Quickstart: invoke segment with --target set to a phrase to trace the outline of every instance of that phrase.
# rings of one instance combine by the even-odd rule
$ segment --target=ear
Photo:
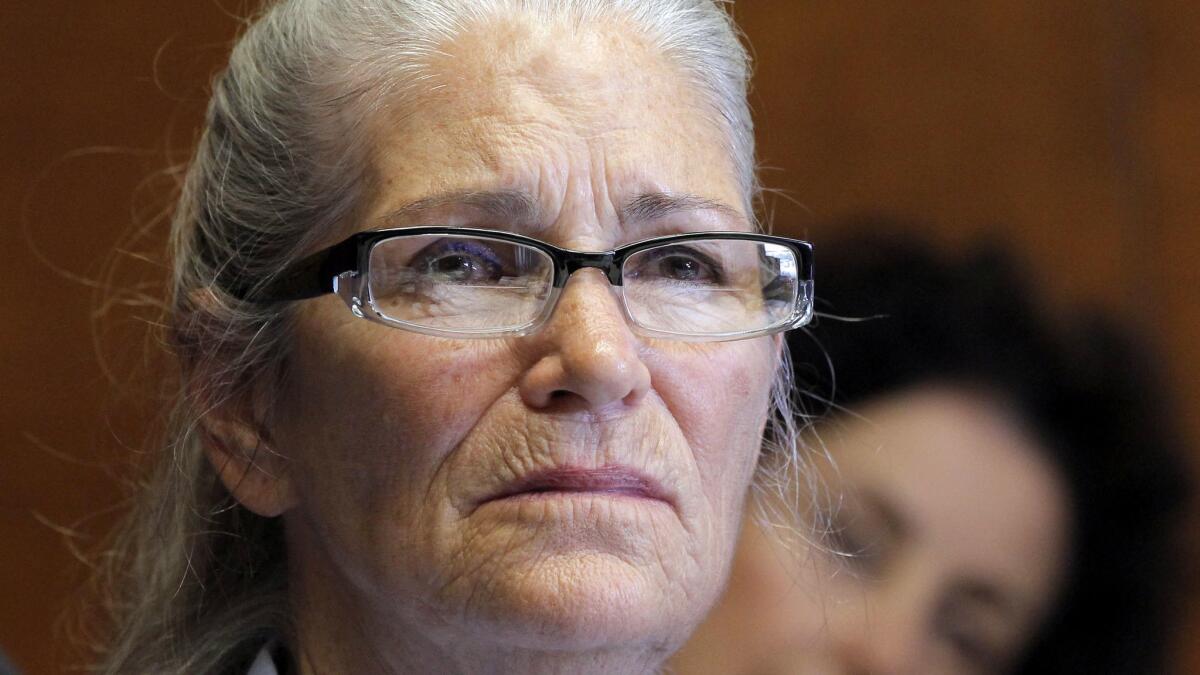
[[[218,409],[209,412],[202,420],[203,440],[206,455],[225,486],[239,503],[257,515],[270,518],[281,515],[295,506],[296,502],[289,474],[288,461],[272,447],[269,438],[258,423],[248,422],[246,417],[230,409]]]

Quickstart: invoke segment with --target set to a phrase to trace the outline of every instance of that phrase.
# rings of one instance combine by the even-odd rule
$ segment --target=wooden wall
[[[1008,239],[1029,255],[1037,280],[1057,302],[1095,302],[1126,316],[1163,349],[1192,441],[1200,439],[1200,335],[1200,179],[1200,4],[1184,0],[1109,2],[1054,0],[883,2],[860,0],[739,0],[735,10],[757,53],[755,104],[766,183],[787,195],[770,200],[778,229],[820,240],[831,233],[821,222],[866,211],[891,213],[923,221],[922,234],[953,247],[983,232]],[[244,7],[230,0],[41,0],[0,9],[0,250],[3,254],[0,318],[0,643],[29,674],[58,673],[79,660],[55,620],[75,597],[86,571],[69,553],[58,525],[77,528],[86,548],[111,520],[119,490],[110,468],[136,452],[147,417],[134,402],[148,382],[135,310],[110,309],[99,343],[121,386],[109,381],[93,348],[94,293],[78,278],[98,278],[117,244],[144,249],[148,241],[124,242],[130,231],[164,203],[163,180],[151,177],[186,150],[200,116],[206,80],[219,65]],[[120,280],[155,279],[160,269],[124,258]],[[1180,673],[1200,673],[1200,650],[1181,639]]]

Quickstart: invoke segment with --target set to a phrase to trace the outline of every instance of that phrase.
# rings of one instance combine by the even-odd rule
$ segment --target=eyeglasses
[[[427,335],[457,338],[487,338],[527,335],[541,327],[552,314],[571,274],[583,268],[598,268],[618,290],[626,320],[643,336],[701,342],[744,339],[804,326],[812,318],[812,246],[807,242],[769,235],[723,232],[688,233],[647,239],[606,252],[589,253],[566,250],[526,236],[496,230],[438,227],[416,227],[362,232],[305,259],[250,297],[259,301],[293,301],[335,292],[356,316]]]

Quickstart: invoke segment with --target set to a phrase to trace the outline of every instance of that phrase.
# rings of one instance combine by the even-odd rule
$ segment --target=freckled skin
[[[757,458],[780,341],[776,337],[700,345],[640,338],[626,325],[613,290],[595,269],[575,274],[549,323],[535,335],[501,340],[447,340],[414,334],[357,319],[333,296],[307,301],[299,312],[283,397],[271,435],[277,450],[289,458],[285,479],[296,504],[285,514],[303,672],[652,672],[679,645],[712,604],[727,573],[746,491]],[[547,217],[534,235],[561,246],[595,251],[675,229],[749,229],[748,220],[698,211],[629,233],[617,221],[617,206],[650,189],[695,194],[742,211],[743,199],[717,127],[673,68],[615,26],[573,33],[514,22],[464,35],[433,68],[441,89],[411,108],[386,111],[370,121],[376,191],[357,230],[378,226],[379,217],[424,196],[455,189],[524,189],[535,196]],[[627,465],[653,477],[675,496],[673,503],[595,496],[479,506],[479,502],[519,475],[564,464],[584,466]],[[440,222],[462,224],[462,215],[448,209]]]

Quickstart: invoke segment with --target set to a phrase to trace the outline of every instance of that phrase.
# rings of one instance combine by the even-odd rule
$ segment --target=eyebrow
[[[658,192],[648,192],[634,197],[620,209],[618,215],[620,222],[624,225],[656,220],[676,213],[703,210],[715,210],[726,216],[741,219],[741,215],[736,209],[716,201],[689,194]]]
[[[465,206],[507,223],[533,224],[542,221],[542,211],[539,204],[529,193],[519,190],[457,190],[422,198],[401,207],[385,215],[384,219],[388,221],[412,218],[447,206]]]
[[[467,207],[506,223],[529,225],[543,222],[543,212],[537,200],[530,193],[520,190],[456,190],[421,198],[386,214],[382,219],[389,221],[410,219],[438,209],[453,206]],[[655,191],[640,194],[618,209],[618,220],[623,226],[641,224],[679,213],[706,210],[716,211],[728,217],[741,219],[742,215],[735,209],[723,203],[690,194]]]

